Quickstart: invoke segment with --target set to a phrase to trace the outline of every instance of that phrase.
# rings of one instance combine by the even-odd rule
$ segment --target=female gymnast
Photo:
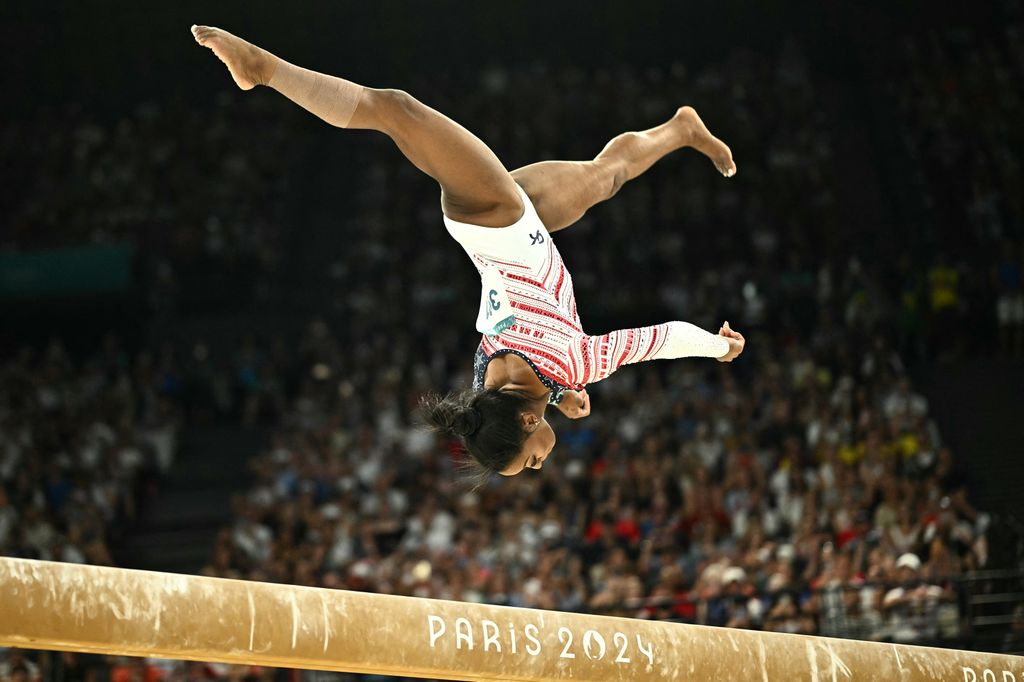
[[[473,388],[456,395],[430,397],[424,400],[427,419],[436,428],[461,437],[465,447],[484,471],[514,476],[525,468],[540,469],[553,448],[556,436],[544,416],[549,403],[571,419],[590,415],[591,404],[584,385],[606,378],[620,366],[649,360],[699,356],[730,362],[743,352],[745,339],[725,322],[716,336],[682,320],[593,336],[583,331],[574,300],[572,280],[550,235],[575,223],[592,206],[613,196],[624,183],[638,176],[671,151],[690,146],[708,157],[723,176],[732,177],[737,170],[728,147],[711,134],[692,107],[680,107],[668,122],[645,131],[624,133],[612,139],[592,161],[543,161],[509,172],[482,141],[458,124],[401,90],[368,88],[343,79],[303,69],[216,27],[192,26],[196,41],[214,52],[243,91],[266,84],[334,127],[377,130],[389,136],[408,160],[440,184],[443,219],[449,233],[469,255],[480,274],[483,287],[477,327],[484,335],[475,356]]]

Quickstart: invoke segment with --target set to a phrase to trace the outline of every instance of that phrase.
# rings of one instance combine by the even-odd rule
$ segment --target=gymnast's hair
[[[444,396],[428,395],[422,399],[421,404],[424,417],[432,430],[458,436],[475,462],[481,482],[490,474],[503,471],[521,449],[529,434],[524,430],[520,415],[529,408],[530,399],[519,393],[494,389],[464,391]]]

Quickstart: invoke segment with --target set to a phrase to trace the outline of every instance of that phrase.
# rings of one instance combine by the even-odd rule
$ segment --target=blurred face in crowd
[[[899,574],[900,582],[904,584],[913,584],[918,582],[918,575],[915,570],[906,566],[904,566],[899,569]]]
[[[500,472],[503,476],[511,476],[519,473],[525,469],[540,469],[552,451],[556,441],[555,434],[550,424],[545,420],[542,407],[539,415],[534,412],[525,412],[521,414],[524,429],[529,434],[520,451],[512,460],[507,467]]]

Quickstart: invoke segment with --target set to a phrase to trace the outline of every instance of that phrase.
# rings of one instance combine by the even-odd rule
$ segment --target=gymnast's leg
[[[684,147],[691,147],[709,157],[719,171],[728,178],[735,174],[736,167],[728,146],[711,134],[693,108],[681,107],[669,121],[648,130],[624,133],[612,139],[594,160],[586,161],[547,161],[533,164],[513,171],[512,176],[523,188],[530,197],[549,233],[560,230],[579,220],[590,207],[611,197],[628,181],[640,175],[666,154]]]
[[[197,42],[211,49],[227,66],[237,85],[245,91],[259,85],[268,85],[320,118],[337,127],[377,130],[388,135],[411,162],[442,185],[442,208],[448,217],[457,221],[490,227],[513,225],[522,215],[524,207],[515,182],[494,153],[477,137],[455,122],[400,90],[367,88],[349,81],[297,67],[223,30],[211,27],[194,26],[192,30]]]

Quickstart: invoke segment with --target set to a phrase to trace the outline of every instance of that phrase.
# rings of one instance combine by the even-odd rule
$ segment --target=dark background
[[[787,36],[797,36],[823,76],[854,84],[867,77],[865,62],[878,47],[889,44],[905,32],[962,20],[978,26],[995,25],[1000,19],[996,4],[788,2],[755,5],[738,1],[711,3],[540,1],[477,3],[443,0],[420,3],[386,0],[372,3],[312,3],[298,8],[269,2],[219,3],[182,2],[157,8],[143,3],[25,3],[4,9],[3,40],[15,62],[2,73],[4,89],[13,94],[5,108],[8,115],[31,115],[40,107],[78,100],[95,112],[116,115],[126,104],[178,95],[199,103],[223,85],[220,73],[188,42],[191,23],[223,24],[295,62],[330,72],[343,71],[355,81],[377,86],[401,84],[416,75],[475,69],[490,64],[521,64],[539,60],[555,64],[585,65],[686,63],[695,66],[721,59],[740,46],[764,51],[777,48]]]

